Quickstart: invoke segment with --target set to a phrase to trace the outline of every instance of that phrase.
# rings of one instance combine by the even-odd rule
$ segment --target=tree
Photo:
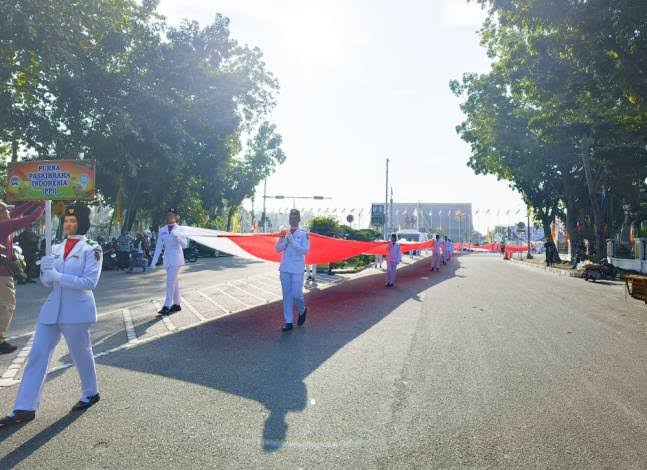
[[[278,83],[266,67],[260,49],[241,46],[230,36],[229,19],[219,14],[204,28],[189,20],[173,27],[157,14],[157,0],[66,1],[60,0],[0,0],[3,13],[0,24],[0,143],[9,143],[13,161],[22,153],[23,158],[96,158],[98,167],[97,186],[102,202],[115,206],[122,201],[126,229],[142,216],[160,222],[166,206],[187,204],[195,221],[206,222],[227,210],[231,214],[259,180],[259,175],[269,175],[285,159],[276,127],[264,120],[275,104]],[[241,140],[254,134],[249,154],[240,156],[244,149]]]
[[[451,84],[456,92],[469,94],[480,86],[478,80],[493,82],[490,88],[481,87],[480,92],[509,100],[503,116],[500,108],[484,110],[508,132],[492,133],[482,126],[469,133],[471,122],[479,119],[468,97],[463,106],[468,116],[468,126],[459,131],[463,137],[490,149],[488,156],[473,150],[473,159],[482,162],[487,171],[509,179],[541,217],[536,197],[566,210],[567,227],[571,236],[584,224],[590,226],[598,255],[604,254],[605,226],[615,230],[619,221],[612,210],[619,200],[640,207],[640,182],[647,170],[644,95],[646,80],[641,72],[646,64],[645,24],[642,20],[647,12],[647,6],[627,1],[614,2],[565,0],[532,1],[480,0],[490,7],[490,16],[481,30],[482,42],[493,59],[492,71],[483,78],[464,77],[462,86]],[[513,165],[496,166],[497,159],[507,161],[511,142],[516,139],[529,151]],[[522,126],[510,126],[510,116],[526,119]],[[612,187],[614,191],[614,204],[609,204],[605,196]]]

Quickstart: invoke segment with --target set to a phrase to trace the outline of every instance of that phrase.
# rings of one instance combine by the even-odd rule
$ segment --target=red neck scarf
[[[64,259],[66,259],[73,248],[79,241],[78,237],[73,239],[71,238],[67,238],[66,241],[64,252]]]

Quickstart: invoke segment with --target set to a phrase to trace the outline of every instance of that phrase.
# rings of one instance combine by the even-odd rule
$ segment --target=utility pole
[[[383,230],[384,240],[386,240],[387,230],[387,224],[388,204],[388,200],[389,178],[389,160],[387,157],[386,162],[386,175],[385,194],[384,217],[384,221]]]
[[[391,227],[391,231],[394,231],[393,220],[393,189],[391,186],[391,191],[390,210],[390,217]]]
[[[429,231],[433,236],[433,205],[431,205],[430,214],[430,226]]]
[[[265,177],[264,182],[263,202],[262,221],[262,229],[263,233],[266,233],[266,217],[267,219],[266,210],[266,201],[267,197],[266,192],[266,186],[267,180]]]
[[[471,237],[473,229],[472,228],[472,218],[471,205],[470,207],[470,212],[468,215],[468,244],[471,248]]]
[[[453,239],[451,232],[451,224],[453,213],[452,215],[453,210],[449,210],[448,213],[448,237],[450,240]]]
[[[464,215],[461,211],[457,214],[459,219],[459,242],[462,246],[463,239],[462,228],[462,219]]]
[[[532,259],[533,257],[531,253],[531,236],[530,229],[531,231],[530,222],[530,207],[527,207],[527,236],[528,244],[527,259]]]
[[[252,195],[251,200],[251,229],[250,231],[254,232],[255,230],[255,223],[254,204],[255,199],[254,195]]]

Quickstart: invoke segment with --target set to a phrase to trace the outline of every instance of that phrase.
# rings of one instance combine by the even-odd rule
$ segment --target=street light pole
[[[527,259],[533,259],[533,257],[531,253],[531,243],[530,222],[530,207],[527,207],[527,236],[528,244]]]
[[[393,189],[391,186],[391,191],[390,210],[390,217],[391,229],[393,232],[394,227],[393,226]],[[386,237],[385,238],[386,240]]]
[[[387,157],[386,162],[386,173],[385,196],[384,215],[384,219],[383,232],[384,240],[386,240],[387,228],[388,201],[389,178],[389,160]]]
[[[264,202],[264,208],[266,199],[277,199],[281,200],[286,199],[293,199],[293,208],[296,208],[296,199],[306,199],[321,200],[332,199],[331,197],[327,197],[318,195],[312,196],[296,196],[274,195],[269,195],[264,194],[263,198]]]
[[[451,228],[452,214],[452,210],[449,210],[448,213],[448,238],[451,239],[453,238],[451,234]]]

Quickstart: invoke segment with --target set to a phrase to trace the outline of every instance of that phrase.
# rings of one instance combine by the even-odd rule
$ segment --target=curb
[[[509,261],[517,265],[536,269],[556,275],[564,277],[581,278],[582,274],[578,271],[572,272],[562,269],[559,269],[522,261],[511,259],[507,261]]]

